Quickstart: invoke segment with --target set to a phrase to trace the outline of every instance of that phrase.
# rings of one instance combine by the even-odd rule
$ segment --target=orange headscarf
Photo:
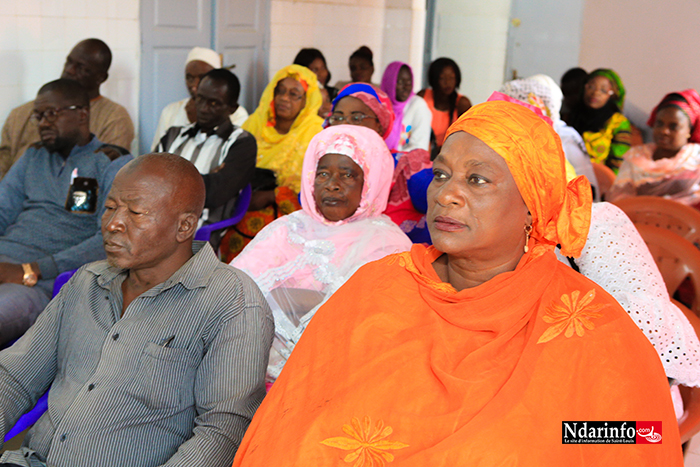
[[[502,273],[480,285],[458,291],[439,277],[432,264],[443,254],[435,248],[415,244],[410,252],[393,255],[361,267],[316,313],[271,390],[256,413],[239,448],[233,467],[292,466],[402,467],[516,465],[520,467],[612,465],[682,466],[678,429],[663,368],[653,347],[615,300],[601,288],[556,259],[551,244],[561,241],[567,253],[585,240],[589,219],[565,221],[575,226],[561,229],[562,219],[571,219],[571,211],[590,209],[590,197],[578,183],[579,197],[572,196],[563,181],[563,162],[549,156],[536,160],[543,150],[562,156],[558,141],[544,122],[518,105],[496,102],[478,106],[457,122],[453,128],[466,128],[505,157],[538,226],[530,245],[539,248],[539,256],[531,249],[513,271]],[[621,444],[563,444],[562,421],[653,420],[656,432],[662,429],[663,443],[652,446]],[[537,186],[554,186],[548,194],[536,191]]]
[[[530,110],[520,105],[503,101],[491,101],[473,107],[450,126],[446,136],[459,131],[467,132],[478,138],[504,158],[524,200],[533,218],[533,230],[530,236],[536,240],[532,253],[536,257],[560,244],[563,255],[578,257],[585,244],[590,224],[592,197],[590,184],[582,175],[567,183],[565,173],[565,159],[560,139],[552,127]]]

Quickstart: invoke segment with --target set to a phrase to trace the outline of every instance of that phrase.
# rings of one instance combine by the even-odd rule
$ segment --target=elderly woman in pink
[[[390,254],[409,250],[412,242],[388,217],[382,214],[386,207],[393,174],[393,159],[384,141],[373,129],[353,125],[340,125],[327,128],[313,138],[306,151],[302,169],[301,194],[302,209],[276,220],[262,230],[231,264],[251,276],[266,296],[275,317],[276,336],[268,369],[268,381],[275,379],[318,305],[327,298],[361,266]]]

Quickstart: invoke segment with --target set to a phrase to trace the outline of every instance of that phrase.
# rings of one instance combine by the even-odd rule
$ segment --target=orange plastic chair
[[[669,230],[685,238],[700,248],[700,211],[678,202],[660,197],[642,196],[619,199],[613,203],[623,210],[636,226],[643,225],[651,225]]]
[[[609,190],[613,184],[616,178],[616,175],[613,170],[603,164],[594,162],[592,164],[594,171],[595,176],[598,182],[598,187],[600,194],[601,199],[605,199],[605,195]]]
[[[679,425],[679,429],[681,438],[681,443],[688,441],[696,434],[700,431],[700,388],[680,385],[679,387],[683,401],[684,407],[684,415]],[[675,300],[672,300],[684,314],[692,326],[696,334],[700,336],[700,318],[681,303]]]
[[[666,285],[669,295],[673,296],[681,284],[686,278],[690,278],[695,294],[690,308],[696,315],[700,316],[700,251],[694,245],[684,238],[667,229],[648,225],[636,225],[637,229],[647,245],[658,267]]]

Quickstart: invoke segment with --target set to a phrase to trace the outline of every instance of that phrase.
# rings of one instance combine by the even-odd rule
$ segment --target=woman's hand
[[[249,206],[248,211],[258,211],[263,209],[274,204],[275,202],[275,190],[262,190],[260,191],[256,191],[252,193],[251,201]]]

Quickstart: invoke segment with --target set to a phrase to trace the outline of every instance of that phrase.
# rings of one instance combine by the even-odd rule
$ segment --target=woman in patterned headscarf
[[[622,156],[630,148],[631,140],[631,125],[629,121],[622,113],[625,96],[625,88],[619,76],[611,69],[597,69],[590,74],[584,88],[583,98],[570,117],[571,126],[577,130],[582,136],[592,161],[605,164],[617,172],[622,162]]]
[[[253,184],[253,195],[249,211],[240,223],[224,235],[221,246],[221,255],[226,262],[232,260],[261,229],[275,219],[299,209],[297,197],[300,190],[301,170],[304,154],[311,139],[322,130],[323,119],[317,115],[323,100],[316,75],[308,68],[298,65],[290,65],[278,71],[263,92],[259,106],[242,127],[256,138],[258,150],[256,175]]]
[[[633,147],[625,156],[617,178],[609,194],[611,200],[640,195],[655,196],[663,196],[693,206],[700,204],[700,143],[700,96],[693,88],[666,95],[652,112],[647,124],[653,128],[653,143]]]
[[[387,204],[392,177],[393,161],[385,143],[375,131],[360,126],[340,125],[327,128],[312,140],[307,150],[302,171],[301,188],[302,209],[273,222],[259,233],[256,237],[231,264],[245,272],[254,279],[275,312],[277,337],[268,374],[268,381],[276,378],[290,352],[312,314],[306,316],[309,311],[339,287],[362,265],[392,253],[406,251],[410,248],[410,240],[383,212]]]
[[[402,466],[451,465],[585,466],[592,465],[683,465],[679,437],[663,368],[653,348],[622,309],[603,289],[557,261],[553,250],[558,244],[566,255],[578,256],[584,245],[590,222],[591,188],[583,176],[566,182],[562,149],[552,127],[527,108],[511,102],[495,101],[474,106],[451,126],[433,168],[435,178],[428,191],[428,221],[435,246],[414,245],[410,252],[392,255],[363,267],[320,308],[253,420],[238,451],[234,466],[291,465],[334,465],[375,466],[393,462]],[[587,444],[579,438],[581,425],[604,420],[653,420],[641,433],[660,443],[650,447],[630,444]],[[576,421],[573,435],[563,427],[563,421]],[[638,433],[624,434],[632,443]]]

